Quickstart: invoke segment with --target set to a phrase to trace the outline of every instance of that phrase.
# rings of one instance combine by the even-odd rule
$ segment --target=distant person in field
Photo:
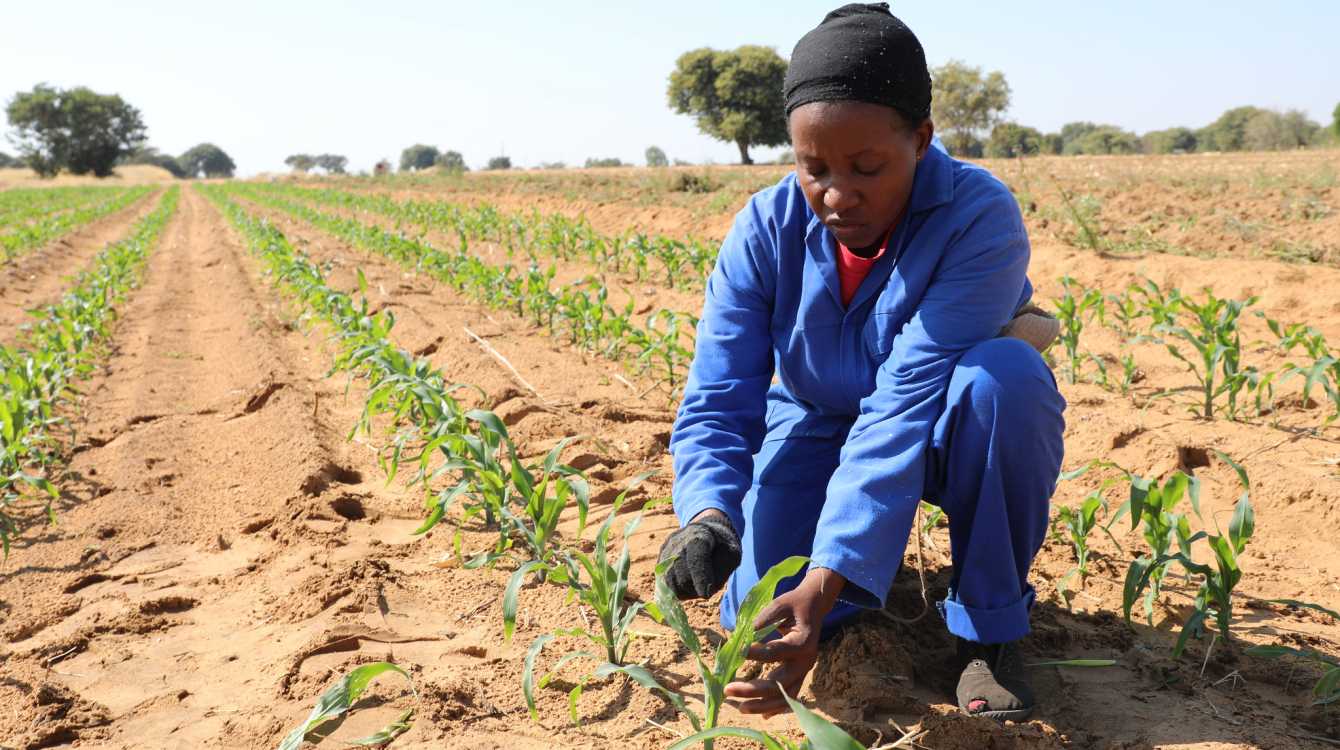
[[[954,568],[948,596],[938,607],[957,644],[958,703],[968,713],[1015,721],[1029,717],[1036,703],[1019,652],[1036,595],[1027,574],[1048,529],[1049,503],[1062,461],[1065,404],[1041,355],[1057,334],[1057,322],[1030,304],[1029,243],[1018,205],[1005,185],[985,170],[950,158],[935,137],[930,111],[932,89],[922,46],[910,30],[882,4],[849,4],[831,13],[794,48],[783,94],[798,169],[773,187],[757,193],[738,215],[708,285],[693,363],[671,442],[675,469],[674,506],[682,527],[665,541],[660,559],[677,558],[665,577],[681,598],[709,598],[724,587],[720,622],[731,630],[743,596],[771,566],[794,554],[811,558],[809,570],[785,581],[758,623],[782,622],[780,638],[752,647],[750,658],[779,665],[766,680],[731,683],[726,695],[742,699],[745,713],[773,714],[787,709],[776,683],[795,696],[815,662],[817,645],[868,608],[882,608],[898,569],[920,499],[940,506],[948,518]]]

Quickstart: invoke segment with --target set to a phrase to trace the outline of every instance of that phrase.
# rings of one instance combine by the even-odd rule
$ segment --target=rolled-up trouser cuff
[[[939,609],[951,633],[967,640],[986,644],[1009,643],[1020,639],[1030,632],[1029,616],[1036,597],[1035,591],[1030,584],[1020,601],[1002,608],[987,610],[971,608],[954,601],[955,593],[951,590],[948,597],[939,604]]]

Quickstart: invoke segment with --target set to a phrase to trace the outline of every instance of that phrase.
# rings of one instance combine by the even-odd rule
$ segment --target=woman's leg
[[[754,484],[742,503],[747,528],[741,530],[742,562],[728,582],[721,606],[721,624],[728,630],[733,630],[739,605],[749,590],[774,565],[791,556],[811,555],[817,522],[824,503],[828,483],[839,463],[839,456],[847,434],[843,433],[833,437],[792,437],[765,442],[755,458]],[[824,620],[825,637],[856,616],[861,608],[839,602]],[[775,591],[779,594],[793,590],[804,576],[798,575],[781,581]]]
[[[994,339],[969,350],[958,363],[949,386],[945,411],[937,424],[928,457],[927,500],[940,504],[948,518],[954,570],[949,597],[940,605],[951,633],[970,641],[992,645],[1017,641],[1029,632],[1029,614],[1035,594],[1026,577],[1047,531],[1050,503],[1063,457],[1064,400],[1058,392],[1051,372],[1035,349],[1020,340]]]

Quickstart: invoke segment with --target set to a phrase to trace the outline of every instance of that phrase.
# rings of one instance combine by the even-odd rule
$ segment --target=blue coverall
[[[755,195],[737,217],[709,280],[690,373],[670,444],[675,467],[674,508],[682,524],[711,507],[725,512],[742,538],[743,562],[729,580],[721,607],[722,626],[732,630],[740,600],[771,566],[791,555],[802,555],[848,579],[837,605],[823,623],[829,633],[866,608],[882,608],[902,558],[919,499],[940,505],[949,520],[954,569],[949,596],[939,607],[952,633],[985,644],[1014,641],[1026,634],[1035,593],[1026,576],[1048,528],[1049,504],[1063,456],[1064,402],[1042,357],[1024,341],[995,338],[1033,291],[1026,275],[1030,249],[1018,205],[1008,189],[986,170],[951,159],[936,141],[917,168],[908,209],[848,307],[840,301],[835,240],[807,205],[794,173]],[[799,585],[800,574],[779,585],[778,595]]]

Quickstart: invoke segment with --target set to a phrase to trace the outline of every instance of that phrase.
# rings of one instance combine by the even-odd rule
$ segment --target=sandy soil
[[[86,412],[54,528],[42,525],[35,507],[0,580],[0,746],[185,747],[273,748],[339,674],[360,663],[390,658],[414,675],[417,699],[398,676],[382,677],[328,743],[366,735],[413,706],[416,726],[393,746],[459,748],[664,747],[676,738],[647,719],[684,732],[689,726],[665,701],[615,679],[589,685],[580,703],[586,734],[568,720],[564,680],[539,693],[541,723],[527,719],[518,679],[525,650],[538,634],[579,624],[583,615],[552,587],[527,586],[522,595],[523,621],[511,645],[503,645],[499,598],[510,570],[470,571],[432,565],[452,548],[447,527],[412,538],[422,516],[422,494],[385,480],[375,460],[380,434],[344,439],[361,412],[360,385],[329,377],[320,333],[294,330],[293,311],[268,288],[213,205],[187,189],[145,281],[125,310],[105,367],[85,389]],[[1191,386],[1191,376],[1167,355],[1148,345],[1136,352],[1146,378],[1126,397],[1090,384],[1061,386],[1068,402],[1067,469],[1103,457],[1149,476],[1185,469],[1205,480],[1207,513],[1225,514],[1239,493],[1233,473],[1208,453],[1210,447],[1241,459],[1251,474],[1259,528],[1246,559],[1233,643],[1208,655],[1199,642],[1175,665],[1166,660],[1176,627],[1189,609],[1187,590],[1169,585],[1156,609],[1156,628],[1120,622],[1120,579],[1140,540],[1124,522],[1117,531],[1125,553],[1106,540],[1095,541],[1095,572],[1067,603],[1054,583],[1075,564],[1070,547],[1049,542],[1034,568],[1041,597],[1026,646],[1029,659],[1113,658],[1119,665],[1102,669],[1035,668],[1043,705],[1034,721],[1016,727],[962,716],[952,708],[951,641],[935,616],[904,627],[871,612],[826,649],[804,697],[868,744],[918,722],[927,748],[1321,748],[1340,734],[1335,716],[1308,704],[1314,670],[1242,656],[1246,644],[1276,642],[1337,654],[1337,623],[1323,615],[1264,602],[1285,597],[1340,607],[1338,429],[1321,429],[1323,405],[1285,402],[1279,425],[1196,421],[1173,399],[1148,400],[1156,393]],[[599,438],[607,453],[579,443],[565,457],[593,477],[595,523],[630,478],[655,467],[664,470],[634,495],[634,506],[669,494],[669,409],[615,380],[622,366],[589,358],[298,222],[271,214],[319,260],[333,262],[332,284],[353,287],[355,266],[365,272],[375,304],[394,308],[400,345],[431,357],[451,378],[480,385],[527,455],[542,453],[568,434]],[[1263,295],[1259,307],[1274,316],[1313,323],[1340,340],[1340,272],[1320,267],[1303,274],[1275,261],[1083,252],[1039,232],[1032,272],[1040,298],[1058,292],[1053,280],[1064,272],[1111,292],[1140,276],[1189,289],[1209,284],[1222,296]],[[697,682],[687,654],[663,639],[639,639],[631,655],[694,700]],[[675,520],[658,505],[633,540],[633,595],[648,595],[655,552]],[[907,618],[921,609],[915,554],[910,552],[890,598],[890,611]],[[925,553],[931,596],[943,596],[949,574],[946,531],[937,528]],[[610,227],[643,207],[625,204],[568,206]],[[487,339],[549,402],[536,398],[464,332],[465,327]],[[1060,487],[1055,503],[1074,503],[1109,475],[1098,473]],[[1112,355],[1122,343],[1113,332],[1096,327],[1083,339],[1096,353]],[[764,722],[727,711],[724,721],[795,733],[788,716]],[[692,219],[661,214],[647,227],[674,235]],[[490,533],[471,522],[463,544],[478,550]],[[577,642],[559,640],[540,659],[544,668]],[[692,607],[695,626],[713,628],[713,608]],[[1154,667],[1179,675],[1164,690]],[[644,617],[638,630],[666,632]]]

